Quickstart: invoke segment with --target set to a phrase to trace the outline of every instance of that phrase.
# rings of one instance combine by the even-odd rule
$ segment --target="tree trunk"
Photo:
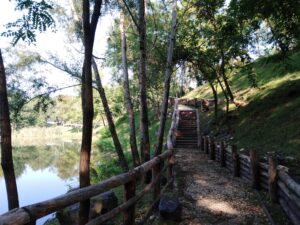
[[[124,90],[127,106],[127,110],[129,122],[130,132],[130,144],[134,167],[136,167],[141,164],[140,163],[140,159],[136,140],[135,123],[135,119],[132,101],[131,100],[128,71],[127,60],[127,51],[126,36],[125,32],[124,15],[125,14],[121,13],[120,18],[120,29],[121,33],[122,49],[122,63],[123,67],[124,83]]]
[[[140,147],[141,155],[143,155],[143,162],[150,161],[150,148],[149,127],[148,129],[149,123],[148,118],[147,95],[147,88],[146,65],[146,32],[145,9],[145,0],[141,0],[139,3],[139,39],[140,51],[139,74],[139,78],[140,100]]]
[[[213,92],[215,106],[214,107],[215,119],[217,119],[218,113],[218,98],[217,91],[212,82],[210,81],[208,81],[209,84]]]
[[[223,85],[219,77],[218,76],[217,74],[216,78],[221,88],[223,93],[226,100],[226,116],[229,110],[229,98],[225,89],[223,86]]]
[[[167,115],[168,105],[170,86],[173,64],[173,54],[175,42],[176,31],[177,25],[176,26],[177,9],[177,5],[176,0],[173,0],[172,19],[172,25],[168,49],[166,68],[165,74],[164,89],[164,95],[160,118],[160,124],[158,133],[156,149],[155,150],[155,154],[156,156],[162,153],[163,141],[165,126]]]
[[[118,137],[115,126],[110,109],[107,100],[104,89],[102,85],[97,65],[94,58],[92,60],[92,64],[96,79],[97,89],[101,99],[106,117],[108,124],[108,125],[113,141],[119,160],[121,166],[124,172],[127,172],[129,169],[126,159],[124,155],[123,150]]]
[[[225,59],[224,52],[225,51],[221,50],[221,61],[222,59],[221,66],[221,73],[226,89],[229,97],[232,102],[234,102],[234,97],[229,84],[228,81],[228,79],[225,72]]]
[[[9,113],[9,109],[7,93],[6,82],[6,77],[4,65],[0,48],[0,129],[1,135],[0,139],[1,143],[1,165],[3,170],[5,181],[7,193],[7,197],[9,210],[19,207],[19,204],[17,188],[12,155],[11,132],[11,127]]]
[[[82,139],[80,157],[80,173],[79,171],[80,188],[85,187],[90,185],[90,159],[91,151],[93,120],[94,113],[93,104],[92,77],[92,71],[91,67],[94,42],[95,34],[98,21],[102,4],[102,0],[95,0],[94,6],[94,10],[90,21],[90,5],[89,0],[82,0],[82,8],[83,12],[82,16],[83,20],[83,25],[84,49],[84,62],[82,72],[82,95],[81,93],[82,103],[83,120]],[[84,201],[80,202],[79,219],[79,225],[83,225],[88,222],[89,214],[90,203],[89,199]]]
[[[102,122],[104,127],[106,127],[106,124],[104,119],[102,115],[100,115]]]
[[[182,97],[184,94],[184,81],[186,69],[186,67],[185,60],[182,65],[180,77],[180,87],[179,96],[177,97]]]

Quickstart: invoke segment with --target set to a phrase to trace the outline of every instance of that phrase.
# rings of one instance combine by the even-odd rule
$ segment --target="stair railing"
[[[171,121],[171,127],[170,127],[167,139],[167,148],[169,149],[173,149],[175,145],[177,131],[179,119],[179,112],[178,107],[179,103],[179,99],[175,99],[174,102],[174,108]]]

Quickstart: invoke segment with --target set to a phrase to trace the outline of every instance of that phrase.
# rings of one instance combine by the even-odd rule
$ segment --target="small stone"
[[[163,196],[160,201],[159,206],[159,211],[161,216],[165,219],[175,221],[180,221],[181,217],[182,208],[181,204],[178,199],[178,198],[175,197]]]

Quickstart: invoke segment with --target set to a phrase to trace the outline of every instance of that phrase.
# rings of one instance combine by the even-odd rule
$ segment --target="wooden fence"
[[[215,142],[213,138],[208,136],[203,136],[199,148],[207,154],[208,154],[210,159],[220,162],[220,166],[228,168],[232,172],[233,176],[240,177],[251,183],[251,186],[256,189],[268,192],[268,194],[272,202],[277,202],[279,203],[294,225],[300,225],[300,185],[291,178],[288,173],[288,168],[281,165],[276,165],[274,158],[270,157],[268,159],[268,163],[259,162],[259,158],[255,150],[251,150],[249,156],[242,154],[238,154],[237,149],[235,145],[228,145],[224,142]]]
[[[199,108],[202,110],[200,111],[205,111],[209,110],[209,108],[214,106],[214,104],[215,104],[213,99],[204,99],[200,98],[188,99],[178,99],[174,97],[171,97],[169,100],[169,102],[170,106],[174,106],[176,101],[177,101],[177,104],[179,104],[194,107]]]
[[[126,173],[120,174],[97,184],[82,188],[45,201],[12,210],[4,214],[0,215],[0,225],[29,225],[36,224],[36,220],[45,216],[63,209],[78,202],[86,200],[107,191],[120,186],[124,186],[124,202],[120,205],[112,210],[89,221],[86,225],[92,225],[101,224],[123,212],[123,225],[131,225],[136,224],[135,209],[135,204],[148,192],[153,191],[153,202],[144,216],[139,223],[143,224],[150,215],[154,207],[160,199],[161,195],[166,189],[168,186],[172,185],[173,179],[173,168],[174,162],[173,149],[178,123],[178,101],[176,101],[172,117],[171,128],[168,135],[167,142],[168,149],[160,155]],[[142,179],[143,175],[152,169],[152,181],[141,192],[137,193],[136,192],[137,181]],[[161,181],[161,177],[166,170],[167,184],[162,188],[160,183]]]

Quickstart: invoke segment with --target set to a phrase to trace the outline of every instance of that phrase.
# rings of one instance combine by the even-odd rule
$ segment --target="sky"
[[[75,49],[79,50],[80,46],[71,46],[68,39],[65,34],[60,28],[55,33],[48,31],[45,33],[37,35],[37,42],[34,44],[29,46],[25,43],[18,43],[16,47],[12,47],[10,38],[0,36],[0,49],[6,49],[12,54],[21,48],[39,52],[44,58],[47,58],[48,53],[56,54],[67,61],[69,57],[68,53],[71,49],[75,50]],[[98,25],[95,41],[94,51],[94,55],[101,57],[104,55],[108,36],[107,35],[110,28],[113,22],[113,15],[108,14],[100,18],[100,21]],[[40,68],[43,70],[40,76],[45,76],[48,83],[55,86],[60,87],[69,86],[78,82],[73,80],[66,74],[56,69],[54,69],[48,66],[47,68]],[[22,13],[14,11],[15,1],[1,0],[0,7],[0,33],[6,30],[5,25],[6,23],[13,22],[18,18],[22,16]],[[111,72],[109,68],[103,68],[102,70],[103,74],[102,81],[104,85],[110,84]],[[71,88],[60,92],[57,94],[65,94],[72,95],[79,92]],[[9,61],[9,59],[5,58],[5,51],[2,50],[4,61]],[[69,2],[68,0],[64,0],[65,4]],[[64,1],[58,1],[61,3]]]

